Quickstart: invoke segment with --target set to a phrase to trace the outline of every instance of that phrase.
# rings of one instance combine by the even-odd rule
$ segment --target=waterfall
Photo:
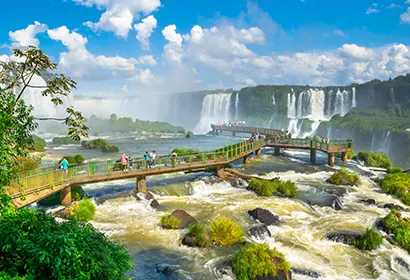
[[[351,107],[353,108],[357,106],[356,103],[356,90],[353,86],[352,91],[352,103]]]
[[[239,120],[239,91],[236,95],[235,102],[235,118],[233,119],[238,120]]]
[[[325,112],[325,94],[323,90],[309,90],[311,95],[311,99],[309,103],[311,104],[311,108],[310,117],[308,115],[307,117],[312,120],[315,121],[321,121],[326,119]]]
[[[288,111],[288,118],[290,118],[292,119],[297,117],[296,106],[296,97],[295,93],[290,94],[289,92],[288,97],[288,107],[287,105]]]
[[[289,131],[291,135],[297,137],[301,135],[301,132],[303,123],[303,119],[297,120],[299,119],[291,119],[288,126],[288,131]]]
[[[375,134],[373,134],[371,146],[371,150],[369,151],[373,152],[374,150],[375,138]]]
[[[276,103],[275,96],[273,93],[272,97],[272,101],[273,109],[272,117],[269,122],[267,126],[267,128],[270,128],[271,124],[276,117],[277,115],[277,108]]]
[[[212,124],[223,121],[229,121],[231,116],[230,114],[231,100],[231,93],[227,94],[223,93],[213,94],[206,95],[203,101],[200,119],[194,130],[195,133],[207,133],[210,129]]]
[[[389,131],[385,133],[381,139],[380,147],[379,148],[379,152],[384,153],[382,154],[388,155],[390,151],[391,141],[391,131]]]

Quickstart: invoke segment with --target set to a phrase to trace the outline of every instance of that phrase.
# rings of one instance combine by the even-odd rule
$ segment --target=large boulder
[[[248,236],[249,235],[259,240],[263,240],[268,237],[271,237],[271,233],[265,223],[262,225],[251,228],[248,232]]]
[[[187,236],[184,236],[182,240],[182,244],[189,247],[198,247],[197,244],[196,238],[191,236],[185,235]]]
[[[373,199],[360,199],[359,202],[364,204],[371,205],[376,205],[376,201]]]
[[[232,279],[236,279],[236,277],[232,267],[232,260],[230,259],[226,259],[226,260],[219,262],[221,263],[216,264],[214,268],[214,272],[215,276],[219,279],[227,279],[225,278]]]
[[[225,180],[230,183],[232,187],[237,188],[247,188],[248,184],[247,181],[241,178],[237,177],[229,177]]]
[[[266,225],[277,225],[280,223],[280,219],[279,216],[275,215],[271,212],[268,210],[260,208],[257,208],[253,210],[249,210],[248,213],[253,219],[258,221]]]
[[[155,209],[159,209],[160,205],[158,201],[155,199],[154,199],[150,202],[150,206]]]
[[[60,210],[59,210],[54,213],[54,216],[63,219],[68,219],[74,216],[75,215],[74,211],[78,206],[79,208],[79,202],[77,201],[70,204],[70,205]]]
[[[326,235],[326,238],[331,241],[348,245],[354,245],[354,241],[355,241],[362,237],[362,233],[349,231],[342,231],[338,232],[331,232]]]
[[[394,209],[398,211],[406,211],[406,209],[401,206],[393,204],[394,203],[387,203],[389,204],[385,204],[384,203],[383,208],[390,209],[390,210]]]
[[[336,210],[340,210],[343,209],[343,204],[339,197],[335,195],[327,195],[325,196],[324,196],[316,198],[311,198],[304,200],[310,205],[316,205],[322,207],[330,207]]]
[[[186,211],[178,209],[173,212],[172,212],[171,216],[175,217],[176,218],[180,221],[179,228],[180,229],[184,229],[188,227],[188,225],[193,224],[191,223],[196,223],[196,219],[186,212]]]

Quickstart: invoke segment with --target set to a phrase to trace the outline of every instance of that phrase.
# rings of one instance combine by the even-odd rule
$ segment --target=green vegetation
[[[174,126],[168,123],[164,122],[152,121],[134,120],[128,117],[118,118],[116,114],[112,114],[109,119],[100,119],[95,116],[91,116],[87,123],[89,126],[92,134],[96,133],[98,134],[110,132],[141,132],[164,133],[178,133],[185,134],[185,128],[178,126]]]
[[[356,155],[355,151],[349,151],[347,154],[347,158],[350,159],[356,160],[357,158],[357,153]],[[336,157],[341,158],[342,156],[342,152],[337,152],[335,155]]]
[[[380,153],[372,152],[359,152],[358,157],[359,160],[364,161],[365,164],[370,167],[389,168],[393,165],[392,164],[389,158],[385,155]]]
[[[32,170],[39,168],[41,164],[41,160],[42,156],[39,156],[30,154],[25,157],[18,156],[16,159],[16,164],[14,167],[14,171],[17,172],[22,172]]]
[[[194,135],[193,132],[189,131],[187,132],[185,137],[188,138],[190,138]]]
[[[261,196],[268,196],[279,195],[287,197],[295,197],[298,191],[297,190],[296,184],[290,181],[286,181],[274,180],[270,181],[262,179],[252,178],[249,183],[249,188],[256,193]]]
[[[242,247],[238,253],[234,255],[232,263],[233,268],[238,280],[268,279],[277,276],[279,272],[286,273],[290,270],[290,264],[286,260],[283,254],[282,254],[275,249],[270,249],[268,245],[266,244],[249,243]]]
[[[387,174],[380,184],[381,188],[386,192],[390,194],[393,194],[400,198],[406,205],[410,205],[410,174],[406,173],[389,173],[391,174]]]
[[[96,210],[96,208],[92,201],[88,199],[84,200],[81,200],[78,207],[74,208],[74,220],[78,221],[79,222],[85,222],[90,220],[94,217]]]
[[[238,243],[245,241],[243,228],[238,224],[227,218],[222,217],[213,221],[210,227],[211,239],[215,245],[216,244],[223,246],[229,246],[233,244]]]
[[[322,140],[321,136],[317,135],[316,135],[313,137],[313,141],[318,142],[322,142]]]
[[[162,216],[160,222],[161,227],[167,229],[178,229],[180,224],[180,220],[179,220],[175,217],[171,215],[164,215],[166,216]]]
[[[44,152],[45,150],[46,143],[45,140],[37,136],[33,135],[33,144],[30,150],[32,150],[36,152]]]
[[[52,139],[52,143],[55,144],[61,144],[59,145],[66,144],[64,145],[71,144],[80,144],[80,140],[75,140],[68,136],[64,136],[66,137],[55,137]]]
[[[81,155],[77,155],[73,156],[64,156],[59,162],[60,165],[63,158],[64,159],[65,158],[70,165],[75,164],[82,164],[85,160],[85,158]]]
[[[82,146],[86,149],[100,149],[104,152],[119,152],[119,148],[114,145],[108,145],[108,143],[103,139],[99,138],[91,141],[85,141],[81,142]]]
[[[10,214],[3,216],[0,223],[0,242],[2,246],[0,262],[0,270],[5,279],[16,277],[25,277],[25,279],[105,279],[109,280],[126,279],[125,274],[132,267],[131,256],[124,246],[110,240],[102,233],[97,232],[92,225],[85,223],[79,223],[73,220],[62,223],[57,222],[51,215],[46,214],[44,210],[30,210],[25,208]]]
[[[391,213],[386,216],[383,220],[383,225],[386,232],[390,234],[393,234],[393,238],[398,244],[400,246],[406,250],[410,253],[410,220],[406,218],[402,218],[401,213],[393,208]]]
[[[350,173],[345,169],[340,169],[331,176],[328,181],[332,184],[339,185],[352,185],[350,186],[357,185],[360,181],[360,179],[358,175],[354,173]]]
[[[399,167],[397,167],[391,166],[393,167],[390,167],[387,169],[387,173],[402,173],[403,171],[403,169]]]
[[[187,155],[200,153],[200,151],[195,149],[187,148],[181,149],[177,148],[175,149],[170,153],[174,153],[175,152],[178,156],[183,155]]]
[[[382,244],[383,240],[383,238],[379,232],[375,229],[369,228],[370,229],[366,229],[366,231],[364,235],[360,238],[359,239],[354,241],[354,246],[361,250],[373,250],[377,248]]]
[[[194,223],[189,226],[187,235],[194,238],[195,240],[195,244],[199,247],[204,247],[208,246],[210,241],[208,236],[207,229],[203,224],[198,223]]]

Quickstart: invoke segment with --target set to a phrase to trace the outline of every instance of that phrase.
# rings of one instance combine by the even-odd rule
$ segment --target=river
[[[347,168],[360,174],[361,182],[357,187],[334,186],[325,182],[332,173],[332,169],[326,166],[327,156],[318,154],[318,162],[315,166],[309,165],[309,153],[297,151],[286,151],[286,156],[274,156],[272,149],[264,149],[263,154],[252,159],[251,163],[245,165],[240,161],[234,163],[235,168],[247,174],[257,174],[266,178],[280,177],[284,180],[291,180],[297,184],[299,191],[298,198],[292,199],[275,197],[263,198],[241,188],[234,188],[227,182],[210,182],[209,178],[212,174],[202,173],[160,175],[148,178],[147,186],[161,205],[159,211],[151,208],[148,201],[137,201],[133,197],[113,199],[97,206],[97,212],[91,223],[99,230],[105,233],[111,238],[125,244],[134,258],[135,267],[128,275],[133,279],[233,279],[228,275],[221,276],[215,271],[219,263],[227,259],[238,250],[237,246],[226,248],[209,248],[201,249],[182,246],[180,242],[185,232],[181,230],[167,230],[159,228],[160,217],[177,209],[185,210],[201,222],[207,223],[220,216],[226,216],[240,223],[246,231],[257,223],[248,216],[247,211],[258,207],[270,210],[281,218],[280,226],[269,226],[272,236],[264,241],[284,254],[292,267],[315,271],[321,275],[320,279],[410,279],[410,272],[396,262],[398,256],[410,264],[410,256],[403,250],[390,244],[385,239],[379,249],[371,251],[361,251],[353,247],[325,240],[325,236],[328,232],[340,230],[363,231],[374,224],[377,218],[388,214],[388,210],[375,206],[370,206],[357,202],[361,199],[374,199],[378,205],[389,203],[404,206],[399,200],[380,192],[378,187],[356,163],[349,162]],[[238,142],[243,139],[225,136],[196,135],[189,140],[180,135],[162,135],[136,134],[106,136],[107,142],[118,146],[120,151],[132,156],[141,156],[147,150],[156,150],[158,154],[168,154],[174,148],[180,147],[207,150]],[[96,151],[85,151],[78,145],[69,145],[57,146],[47,142],[47,154],[45,164],[53,163],[64,155],[73,155],[80,153],[90,160],[98,158],[118,158],[119,154],[109,155]],[[93,198],[106,194],[135,188],[135,180],[121,180],[117,181],[92,184],[84,186],[85,192]],[[337,211],[330,207],[311,206],[305,202],[314,199],[325,200],[330,194],[337,194],[344,205],[342,210]],[[177,271],[170,277],[158,272],[168,266]],[[294,274],[292,279],[314,279],[308,276]],[[341,162],[336,160],[336,168],[340,168]],[[248,236],[247,240],[252,242],[253,238]]]

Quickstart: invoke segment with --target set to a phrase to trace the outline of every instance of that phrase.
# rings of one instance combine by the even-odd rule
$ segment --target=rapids
[[[155,210],[149,206],[149,201],[128,197],[109,200],[97,206],[97,212],[91,223],[98,229],[112,238],[125,244],[134,258],[135,267],[128,275],[133,279],[234,279],[228,275],[221,276],[217,271],[221,263],[229,258],[238,250],[237,246],[226,248],[190,248],[180,245],[185,230],[166,230],[159,227],[160,216],[182,208],[201,222],[207,223],[220,216],[225,216],[235,220],[241,224],[246,232],[252,227],[259,224],[248,216],[247,211],[258,207],[270,210],[281,218],[281,225],[268,227],[273,236],[265,239],[268,244],[283,252],[293,268],[318,272],[322,279],[410,279],[410,272],[395,260],[401,258],[410,265],[410,256],[403,250],[390,244],[385,240],[379,249],[372,251],[361,251],[353,247],[329,241],[324,238],[327,233],[340,230],[363,231],[374,224],[377,218],[387,215],[389,210],[359,203],[359,199],[374,199],[378,205],[389,203],[405,206],[397,199],[383,193],[369,177],[369,172],[365,171],[354,162],[350,162],[346,167],[360,175],[362,181],[358,186],[350,187],[329,185],[326,181],[334,170],[325,165],[327,156],[318,154],[318,165],[309,165],[309,153],[297,151],[286,151],[286,156],[274,157],[272,149],[265,149],[261,157],[254,157],[250,164],[243,165],[241,161],[234,163],[235,167],[242,172],[272,178],[279,176],[283,180],[290,180],[296,183],[299,189],[298,198],[292,199],[275,197],[263,198],[241,188],[234,188],[229,183],[216,180],[208,180],[212,175],[204,172],[185,174],[180,173],[148,177],[148,187],[160,204],[160,210]],[[132,137],[109,140],[109,143],[121,143],[122,147],[128,147],[128,153],[144,151],[149,146],[161,151],[168,151],[174,146],[182,147],[191,143],[201,149],[210,148],[241,140],[237,138],[221,136],[193,136],[198,142],[182,138],[168,139],[157,137],[148,141],[134,136]],[[83,186],[85,191],[92,199],[107,194],[135,188],[135,180],[120,180]],[[312,198],[325,199],[331,194],[339,196],[344,208],[338,211],[328,207],[319,207],[308,203]],[[312,279],[311,277],[293,273],[293,279]],[[160,272],[167,267],[171,273],[167,276]],[[51,148],[54,153],[61,153],[62,150]],[[247,241],[256,241],[251,237],[247,236]],[[73,152],[83,151],[76,147]],[[342,165],[338,160],[336,169]],[[90,159],[100,155],[89,155]]]

